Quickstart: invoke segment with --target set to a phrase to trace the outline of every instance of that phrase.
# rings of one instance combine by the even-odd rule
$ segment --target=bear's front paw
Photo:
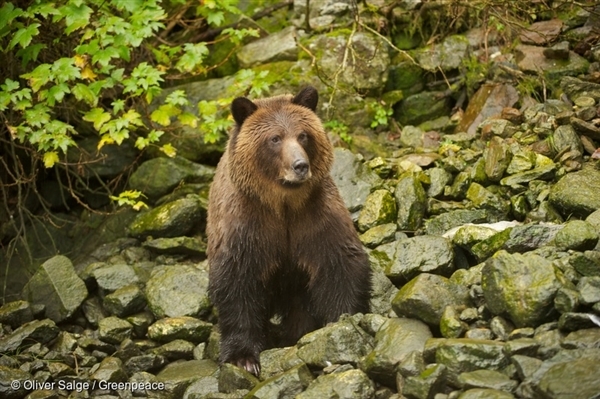
[[[251,373],[257,377],[259,377],[260,371],[260,365],[258,361],[252,356],[244,357],[234,360],[230,362],[238,367],[242,368]]]

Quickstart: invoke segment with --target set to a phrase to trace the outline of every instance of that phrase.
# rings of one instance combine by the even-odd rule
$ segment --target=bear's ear
[[[292,103],[306,107],[315,112],[317,107],[318,101],[318,93],[316,89],[311,86],[307,86],[300,91],[292,100]]]
[[[231,106],[231,110],[233,117],[239,127],[244,121],[258,109],[257,105],[250,100],[244,97],[239,97],[234,99]]]

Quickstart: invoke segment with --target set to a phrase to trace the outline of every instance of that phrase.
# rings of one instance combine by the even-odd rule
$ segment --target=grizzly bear
[[[314,87],[306,87],[295,96],[284,95],[253,101],[241,96],[232,102],[231,111],[236,124],[232,131],[224,154],[219,162],[209,196],[207,225],[210,297],[217,310],[221,336],[220,361],[234,364],[258,376],[260,372],[259,353],[268,347],[293,345],[303,335],[338,319],[344,313],[368,312],[371,283],[370,266],[349,214],[330,175],[333,158],[333,148],[316,113],[318,94]]]

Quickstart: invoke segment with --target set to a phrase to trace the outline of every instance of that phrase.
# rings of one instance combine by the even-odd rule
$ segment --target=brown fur
[[[367,312],[370,287],[370,271],[367,259],[345,206],[329,174],[333,160],[333,149],[315,112],[317,95],[313,88],[307,88],[294,97],[288,95],[259,100],[236,99],[232,105],[232,112],[237,123],[217,170],[209,198],[207,233],[211,299],[217,308],[222,337],[221,361],[237,364],[255,374],[259,372],[258,354],[270,345],[291,345],[304,334],[338,318],[343,313]],[[281,316],[282,337],[275,343],[269,333],[269,319],[275,315]]]

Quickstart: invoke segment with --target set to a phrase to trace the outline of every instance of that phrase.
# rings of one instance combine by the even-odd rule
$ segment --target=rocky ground
[[[487,82],[472,95],[464,114],[452,114],[448,99],[425,84],[428,71],[457,72],[466,55],[482,50],[478,30],[444,40],[440,45],[415,48],[413,65],[402,54],[378,52],[367,70],[361,69],[360,56],[340,82],[365,92],[378,88],[394,100],[393,118],[403,126],[400,132],[370,125],[369,107],[375,102],[370,96],[339,99],[335,116],[357,130],[350,150],[337,147],[332,173],[369,254],[374,275],[371,313],[349,316],[303,337],[294,347],[269,349],[261,354],[262,372],[259,379],[231,365],[218,366],[219,340],[216,318],[206,292],[208,281],[204,237],[207,191],[215,169],[199,162],[216,150],[198,145],[199,139],[186,129],[172,141],[183,150],[178,158],[153,158],[144,162],[130,178],[130,187],[143,190],[152,208],[138,214],[129,210],[113,216],[97,229],[95,249],[88,253],[55,256],[44,262],[22,290],[21,298],[0,307],[0,398],[128,398],[132,397],[206,399],[245,398],[469,399],[474,398],[600,398],[600,155],[600,84],[594,83],[600,70],[600,47],[591,47],[581,56],[569,49],[580,38],[594,35],[592,15],[579,10],[562,19],[550,19],[531,27],[512,51],[504,49],[493,64]],[[323,88],[315,76],[304,73],[311,60],[299,55],[298,42],[313,54],[323,74],[336,65],[336,47],[348,42],[348,31],[321,34],[318,27],[346,21],[347,14],[310,14],[315,32],[299,41],[285,39],[299,31],[298,23],[276,33],[247,46],[238,57],[241,66],[280,69]],[[541,64],[556,85],[555,99],[535,100],[518,91],[514,76],[535,72]],[[232,81],[228,77],[186,85],[189,96],[215,95]],[[352,35],[357,47],[368,53],[382,38],[364,30]],[[283,46],[275,55],[255,50],[273,47],[276,42]],[[288,79],[275,89],[283,91],[297,84]]]

